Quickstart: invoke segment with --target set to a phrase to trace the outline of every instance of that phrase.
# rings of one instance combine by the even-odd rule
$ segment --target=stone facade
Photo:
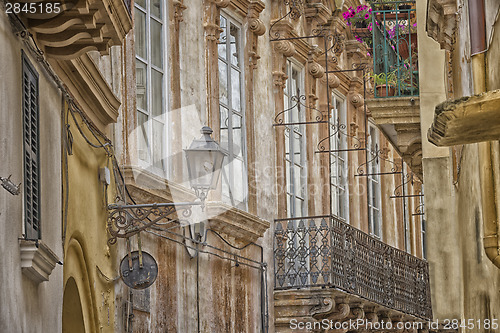
[[[291,318],[300,318],[314,323],[326,318],[339,322],[355,318],[376,322],[411,322],[429,318],[427,267],[424,257],[423,219],[418,212],[422,188],[420,143],[412,140],[420,119],[407,115],[409,126],[396,125],[397,141],[382,134],[375,125],[383,126],[366,107],[362,68],[371,62],[363,45],[355,41],[340,12],[360,1],[269,1],[258,0],[150,1],[86,0],[57,17],[1,16],[2,46],[1,68],[18,83],[0,90],[6,95],[1,123],[5,169],[14,181],[23,181],[21,152],[21,116],[20,93],[21,53],[24,49],[40,74],[40,110],[42,202],[42,237],[40,243],[19,241],[23,236],[22,199],[1,189],[4,267],[1,273],[7,282],[0,295],[7,295],[13,312],[0,311],[2,331],[93,332],[287,332]],[[126,239],[110,242],[109,203],[139,204],[193,202],[197,194],[190,188],[184,152],[203,125],[212,127],[214,137],[235,163],[243,161],[243,169],[233,168],[209,195],[203,211],[195,207],[188,226],[171,220]],[[356,279],[370,283],[362,292],[349,284],[286,290],[278,286],[280,259],[278,225],[289,225],[293,232],[301,232],[291,219],[312,219],[328,215],[333,236],[345,230],[341,252],[305,258],[308,274],[317,272],[312,259],[351,258],[353,263],[345,261],[346,271],[353,272],[363,264],[374,271]],[[120,261],[135,249],[150,253],[158,262],[158,277],[152,287],[134,291],[120,280]],[[405,282],[412,306],[371,284],[372,279],[394,291],[398,281]],[[21,41],[9,23],[18,18],[33,36]],[[413,286],[395,272],[396,265],[413,277]],[[290,238],[286,250],[300,252]],[[239,202],[231,192],[241,189],[244,195]],[[34,310],[28,302],[36,298],[41,310]],[[381,260],[376,267],[369,262],[372,254]],[[159,161],[153,158],[158,151],[166,152]],[[154,75],[162,74],[159,85],[154,83]],[[300,144],[294,143],[294,135],[301,135]],[[15,300],[21,289],[23,302]],[[312,247],[312,236],[304,241]],[[63,265],[52,268],[59,259]],[[45,52],[37,54],[35,45]],[[408,114],[417,106],[410,104]]]

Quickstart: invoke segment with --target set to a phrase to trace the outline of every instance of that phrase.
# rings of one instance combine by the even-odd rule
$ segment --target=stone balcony
[[[33,14],[22,12],[19,15],[24,24],[34,36],[44,54],[51,58],[68,60],[76,58],[88,51],[96,50],[103,54],[107,54],[111,45],[120,45],[127,32],[132,28],[132,21],[130,11],[130,1],[118,0],[62,0],[60,8],[57,13],[44,13],[39,9]],[[20,4],[36,4],[35,8],[42,8],[50,2],[39,0],[20,0]]]
[[[290,321],[317,323],[325,319],[340,323],[352,320],[362,319],[371,323],[420,322],[432,318],[430,297],[429,270],[427,262],[390,246],[331,216],[297,219],[276,220],[274,236],[275,280],[275,322],[276,332],[290,332]],[[358,327],[359,331],[370,330],[366,327]]]
[[[370,113],[376,124],[399,152],[404,160],[416,176],[422,179],[422,146],[420,120],[420,101],[418,96],[409,97],[405,96],[403,97],[395,97],[368,99],[366,103]]]

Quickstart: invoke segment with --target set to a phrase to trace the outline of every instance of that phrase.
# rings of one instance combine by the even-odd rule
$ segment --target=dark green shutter
[[[22,59],[23,57],[23,91],[22,106],[23,110],[24,168],[25,234],[26,239],[35,240],[40,238],[40,185],[39,140],[39,97],[38,74],[23,52]]]

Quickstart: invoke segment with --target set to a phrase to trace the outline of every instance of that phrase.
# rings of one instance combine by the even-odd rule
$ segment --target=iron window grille
[[[135,5],[135,26],[136,78],[137,124],[138,156],[140,165],[163,177],[168,175],[168,164],[165,159],[168,153],[168,139],[167,126],[168,122],[167,101],[167,88],[166,43],[167,37],[165,21],[167,17],[165,2],[161,0],[136,0]]]
[[[243,210],[247,210],[247,187],[246,164],[246,144],[243,79],[244,75],[243,69],[242,38],[241,26],[226,14],[221,14],[220,19],[221,32],[218,47],[219,93],[220,117],[220,140],[222,149],[227,153],[222,172],[222,201]]]
[[[41,192],[40,179],[40,163],[39,140],[39,90],[38,73],[30,62],[25,53],[23,51],[22,56],[22,80],[23,97],[22,95],[23,121],[24,175],[24,209],[25,231],[25,238],[29,240],[36,240],[41,238],[41,213],[40,196]]]

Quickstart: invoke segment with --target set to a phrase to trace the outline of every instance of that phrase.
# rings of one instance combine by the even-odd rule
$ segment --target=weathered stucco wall
[[[0,277],[2,282],[0,288],[0,332],[61,332],[63,268],[57,264],[48,281],[36,284],[21,272],[19,239],[23,237],[24,220],[23,215],[23,184],[21,184],[21,194],[15,197],[0,186]],[[61,152],[61,95],[55,86],[41,68],[34,57],[26,53],[39,74],[40,136],[41,207],[41,228],[42,240],[62,261],[63,255],[61,237],[61,168],[60,164]],[[22,62],[21,51],[25,47],[14,34],[3,8],[0,13],[0,89],[0,162],[0,176],[5,177],[12,175],[12,181],[17,184],[24,183],[23,168],[22,80]]]
[[[69,116],[70,128],[73,134],[73,154],[68,156],[68,164],[67,168],[68,184],[64,189],[68,194],[67,223],[65,237],[65,256],[64,279],[65,287],[70,280],[74,279],[80,296],[81,304],[86,331],[114,332],[114,302],[115,298],[113,286],[106,278],[114,278],[117,274],[117,268],[116,249],[107,245],[108,234],[106,230],[107,212],[105,198],[105,186],[99,181],[98,174],[99,168],[105,167],[112,169],[111,161],[103,149],[97,149],[89,146],[77,129],[73,119]],[[71,317],[63,317],[63,332],[71,332],[79,323],[70,321]],[[77,113],[75,116],[84,133],[92,142],[97,143]],[[69,313],[73,312],[78,304],[64,303],[64,309]],[[110,200],[114,200],[113,184],[111,184],[108,196]]]
[[[428,224],[428,249],[431,272],[431,285],[434,317],[439,319],[452,318],[480,320],[498,318],[499,301],[498,286],[500,279],[500,271],[487,259],[483,246],[483,226],[479,167],[480,163],[477,144],[439,148],[430,145],[426,135],[434,116],[434,107],[448,98],[458,98],[473,94],[474,75],[471,65],[468,6],[465,0],[458,10],[456,41],[449,55],[450,63],[446,63],[443,50],[439,50],[439,45],[428,38],[425,32],[419,34],[419,60],[421,67],[421,113],[424,148],[425,207]],[[494,59],[498,59],[499,53],[497,37],[495,37],[487,56],[489,60],[486,70],[489,75],[488,88],[498,86],[497,69]],[[425,17],[425,11],[420,11],[421,17]],[[417,6],[424,6],[417,1]]]

